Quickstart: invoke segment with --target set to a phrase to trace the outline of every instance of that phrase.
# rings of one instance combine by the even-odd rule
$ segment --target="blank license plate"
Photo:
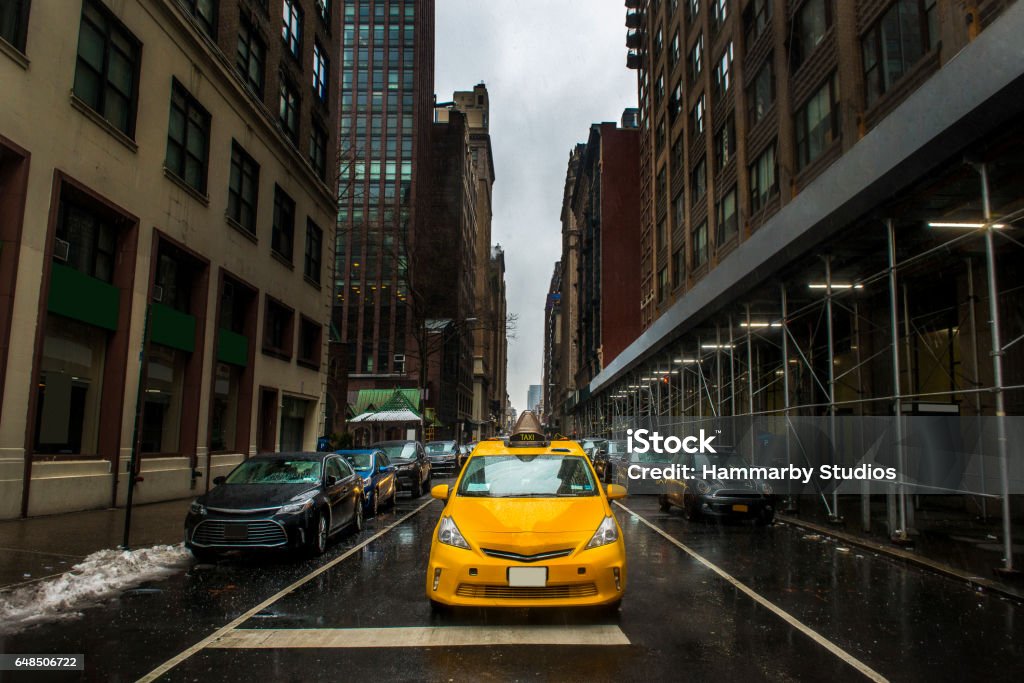
[[[510,567],[508,570],[508,585],[511,587],[546,587],[547,568],[543,567]]]
[[[732,506],[732,510],[736,512],[748,512],[749,510],[748,506],[743,504],[737,504]]]
[[[225,540],[248,540],[248,532],[247,525],[243,524],[227,524],[224,529],[224,536]]]

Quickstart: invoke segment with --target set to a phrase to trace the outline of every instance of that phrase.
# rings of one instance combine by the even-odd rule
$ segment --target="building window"
[[[707,178],[706,159],[702,158],[693,169],[691,172],[691,201],[695,202],[705,195],[707,187]]]
[[[702,93],[697,100],[694,107],[691,111],[690,118],[691,138],[695,138],[704,132],[705,97]]]
[[[656,232],[656,249],[660,251],[662,249],[666,247],[667,241],[667,227],[665,217],[658,220]]]
[[[774,102],[774,94],[775,88],[771,55],[769,55],[764,64],[758,72],[748,89],[746,98],[748,111],[748,124],[752,127],[763,119]]]
[[[691,84],[696,84],[700,76],[702,69],[703,37],[702,32],[698,37],[689,55],[688,62],[688,68]]]
[[[256,217],[258,194],[259,166],[255,161],[237,142],[233,140],[230,168],[228,204],[227,214],[232,220],[252,235],[256,235]]]
[[[305,277],[316,284],[320,284],[321,280],[322,236],[322,230],[314,223],[308,219],[306,230],[305,252],[304,259],[304,273]]]
[[[67,253],[65,264],[80,272],[110,284],[113,278],[117,247],[117,229],[112,221],[84,203],[79,202],[66,191],[61,196],[56,234],[58,246]]]
[[[243,14],[239,27],[236,60],[236,68],[248,87],[259,97],[263,98],[266,57],[266,47],[256,30]]]
[[[735,237],[738,233],[737,195],[735,187],[723,195],[716,204],[716,225],[717,229],[716,240],[716,245],[723,245]]]
[[[297,358],[299,363],[319,369],[321,361],[322,333],[323,328],[321,324],[302,316],[300,320],[299,335],[299,344]]]
[[[315,0],[315,4],[317,9],[317,13],[321,20],[322,21],[329,26],[330,22],[331,6],[330,0]]]
[[[766,205],[768,200],[778,189],[775,147],[773,143],[764,150],[749,168],[750,196],[750,211],[755,212],[761,210]]]
[[[672,288],[676,289],[682,284],[685,271],[685,259],[684,257],[685,251],[682,245],[674,251],[673,255],[672,268]]]
[[[832,0],[806,0],[797,11],[794,18],[793,37],[793,44],[791,50],[791,58],[794,71],[800,66],[823,40],[832,24]]]
[[[936,0],[897,0],[868,31],[862,40],[866,102],[869,107],[908,71],[926,52],[934,48],[938,37],[937,33]]]
[[[329,73],[328,58],[319,41],[315,41],[313,55],[313,90],[315,95],[319,101],[326,103],[328,96],[328,83]]]
[[[666,127],[664,119],[660,119],[655,130],[655,146],[656,152],[660,153],[662,149],[664,149],[666,142]]]
[[[730,113],[725,122],[717,132],[714,139],[715,167],[716,172],[720,172],[732,159],[735,154],[736,145],[735,134],[735,126],[734,115]]]
[[[674,34],[670,44],[670,49],[668,55],[668,62],[670,70],[674,68],[681,58],[681,50],[679,33],[677,30]]]
[[[667,266],[660,268],[658,275],[658,299],[659,303],[664,301],[669,287],[669,278],[668,267]]]
[[[209,151],[210,115],[177,80],[173,80],[166,160],[166,168],[191,187],[202,194],[206,193],[207,168]]]
[[[659,56],[662,50],[664,38],[662,29],[658,28],[654,38],[653,53],[655,60]]]
[[[263,341],[263,350],[268,353],[290,359],[292,355],[294,311],[269,296],[266,299]]]
[[[733,59],[733,44],[730,40],[724,50],[722,55],[716,64],[713,79],[713,87],[716,95],[719,99],[727,93],[731,85],[731,74]]]
[[[692,22],[699,14],[701,0],[686,0],[687,20]]]
[[[309,156],[311,165],[319,178],[326,181],[328,135],[325,129],[319,124],[314,121],[311,130]]]
[[[797,165],[800,171],[817,158],[839,135],[839,95],[837,74],[833,75],[821,88],[811,96],[807,103],[797,111],[795,117]]]
[[[191,308],[192,298],[192,285],[195,275],[189,259],[179,250],[163,241],[159,248],[155,277],[154,300],[177,311],[188,314]]]
[[[706,219],[692,231],[692,268],[697,269],[706,263],[708,258],[707,223]]]
[[[745,9],[743,15],[743,21],[746,40],[745,41],[746,49],[750,49],[754,42],[770,25],[773,0],[751,0]]]
[[[684,137],[681,132],[676,138],[672,146],[670,158],[671,162],[671,167],[673,174],[679,171],[683,168],[684,160]]]
[[[97,449],[107,337],[103,329],[50,313],[46,318],[44,340],[37,391],[37,416],[35,428],[34,451],[43,454],[69,454],[96,455]]]
[[[681,188],[673,200],[673,227],[675,231],[682,231],[684,226],[685,218],[685,193]]]
[[[305,426],[307,410],[311,402],[287,396],[283,396],[282,401],[280,427],[279,450],[283,452],[295,452],[303,450],[305,441]],[[347,467],[347,463],[339,462],[344,472]]]
[[[303,14],[298,0],[283,0],[282,31],[282,38],[288,52],[296,59],[301,59],[302,35],[302,26]]]
[[[659,105],[665,96],[665,80],[663,74],[659,73],[655,83],[655,105]]]
[[[275,185],[275,189],[271,245],[272,251],[288,262],[292,261],[294,237],[295,209],[295,201],[283,191],[279,186]]]
[[[222,362],[217,362],[214,369],[214,386],[210,427],[210,450],[215,451],[223,451],[233,448],[236,443],[236,434],[238,399],[242,372],[242,368]]]
[[[279,108],[279,120],[282,127],[287,136],[294,144],[298,144],[300,101],[296,87],[286,78],[282,76],[280,85]]]
[[[676,83],[668,102],[668,109],[669,121],[674,123],[674,122],[681,111],[683,106],[683,88],[682,81],[680,78]]]
[[[4,0],[0,5],[0,37],[19,51],[24,53],[28,19],[30,0]]]
[[[192,15],[198,21],[204,32],[216,41],[217,4],[217,0],[180,0],[188,9]]]
[[[91,0],[83,3],[73,90],[75,96],[129,137],[134,137],[137,99],[137,86],[141,47],[135,37],[121,26],[113,14],[100,4]],[[6,9],[0,18],[6,19]]]
[[[728,17],[728,0],[710,0],[710,9],[711,13],[710,17],[713,30],[717,32],[723,27]]]
[[[170,454],[178,452],[184,387],[184,380],[188,355],[182,351],[154,343],[150,345],[146,358],[145,392],[141,432],[141,449],[143,453],[159,453]]]

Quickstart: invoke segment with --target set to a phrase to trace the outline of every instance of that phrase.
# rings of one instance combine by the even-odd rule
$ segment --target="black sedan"
[[[233,550],[269,550],[300,551],[313,555],[323,554],[330,535],[348,527],[357,532],[363,527],[363,481],[343,457],[328,453],[277,453],[254,457],[241,463],[225,477],[216,477],[212,490],[193,501],[185,521],[185,544],[199,560],[212,560],[221,552]]]
[[[616,465],[628,460],[627,447],[627,441],[608,440],[605,444],[603,448],[598,449],[593,459],[593,465],[598,476],[602,481],[610,483],[614,481],[615,471]]]
[[[459,447],[455,441],[432,441],[425,444],[424,449],[430,462],[432,474],[440,476],[454,476],[460,470]]]
[[[396,472],[399,489],[409,491],[415,498],[429,491],[431,483],[431,467],[421,444],[414,440],[402,440],[400,441],[389,441],[373,444],[371,448],[383,450],[388,457]]]
[[[722,519],[753,520],[760,525],[772,524],[775,513],[775,498],[770,484],[754,479],[731,479],[725,480],[703,476],[704,466],[709,465],[719,468],[747,468],[750,464],[731,448],[717,446],[717,453],[680,454],[677,458],[678,464],[693,468],[694,478],[664,479],[664,492],[658,497],[662,511],[668,511],[674,506],[681,508],[686,518],[692,522],[704,517]]]

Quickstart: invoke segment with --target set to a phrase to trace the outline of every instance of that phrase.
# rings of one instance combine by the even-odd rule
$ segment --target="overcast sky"
[[[482,80],[487,84],[490,102],[490,131],[495,165],[492,240],[505,248],[508,311],[519,315],[517,339],[509,341],[508,390],[512,404],[520,411],[525,409],[528,386],[542,382],[544,303],[554,264],[561,256],[560,211],[568,154],[576,142],[585,142],[592,122],[618,121],[624,108],[636,105],[635,72],[625,69],[625,8],[622,0],[437,0],[435,86],[439,101],[448,101],[455,90],[469,90]]]

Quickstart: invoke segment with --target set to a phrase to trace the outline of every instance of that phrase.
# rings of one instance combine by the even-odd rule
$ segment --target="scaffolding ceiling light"
[[[838,283],[831,283],[831,289],[845,290],[852,289],[863,289],[863,284]],[[809,289],[828,289],[829,285],[826,283],[810,283],[808,286]]]
[[[928,228],[948,228],[971,229],[980,229],[988,227],[995,229],[1002,229],[1008,226],[1002,223],[997,223],[989,224],[982,222],[927,222]]]

